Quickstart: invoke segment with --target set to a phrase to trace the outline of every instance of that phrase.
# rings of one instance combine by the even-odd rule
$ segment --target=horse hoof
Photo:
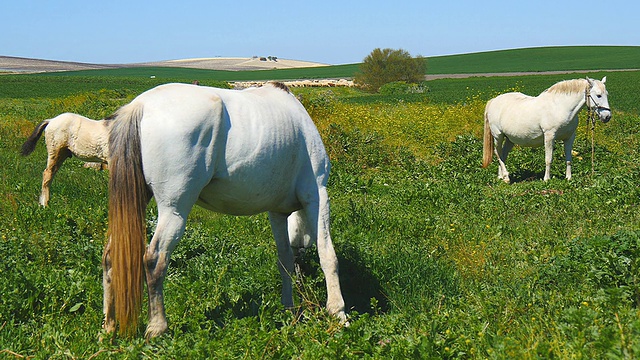
[[[98,341],[101,343],[108,341],[111,343],[114,343],[116,334],[116,328],[114,323],[110,322],[109,324],[103,324],[103,329],[99,332],[98,337]]]
[[[148,339],[159,336],[166,332],[167,328],[167,324],[165,323],[163,324],[149,324],[145,332],[145,337]]]
[[[348,327],[350,326],[350,322],[349,322],[347,317],[343,310],[335,315],[338,319],[340,323],[343,327]]]

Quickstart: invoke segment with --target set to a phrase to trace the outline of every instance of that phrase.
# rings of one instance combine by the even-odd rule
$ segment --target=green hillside
[[[433,57],[428,58],[428,74],[451,74],[521,72],[563,71],[570,70],[600,70],[623,69],[640,69],[640,46],[573,46],[571,47],[549,47],[518,49],[456,55]]]
[[[585,70],[640,69],[640,46],[570,46],[568,47],[549,47],[518,49],[445,56],[427,57],[427,74],[457,74],[554,71]],[[43,76],[92,76],[125,77],[152,77],[170,79],[191,79],[224,81],[277,80],[332,78],[350,78],[358,71],[359,63],[322,67],[270,70],[238,71],[224,71],[178,68],[140,67],[117,69],[93,70],[44,74]]]

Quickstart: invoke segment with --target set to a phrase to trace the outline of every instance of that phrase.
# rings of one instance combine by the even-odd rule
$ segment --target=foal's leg
[[[43,173],[43,178],[40,198],[39,199],[39,203],[44,207],[46,207],[50,198],[50,188],[52,180],[56,173],[59,169],[64,161],[71,156],[71,152],[67,148],[53,149],[48,149],[48,154],[47,165]]]
[[[564,148],[566,163],[566,180],[570,180],[572,176],[572,149],[576,134],[575,135],[575,131],[569,138],[564,141],[563,146],[564,144]]]
[[[550,178],[550,172],[551,164],[553,156],[553,152],[555,133],[553,132],[545,132],[544,135],[545,157],[545,170],[544,181],[548,181]]]
[[[282,280],[282,286],[281,301],[285,308],[294,308],[293,298],[292,277],[295,271],[294,264],[294,254],[289,239],[287,225],[287,219],[288,215],[274,212],[269,212],[269,218],[271,225],[273,235],[276,243],[278,254],[278,268],[280,272]]]
[[[337,317],[341,322],[346,323],[346,316],[344,312],[345,304],[341,292],[338,274],[338,260],[330,236],[330,219],[329,200],[327,190],[322,186],[317,189],[318,193],[318,197],[305,204],[305,212],[307,216],[307,220],[308,228],[312,236],[317,239],[317,245],[320,263],[325,276],[327,291],[327,301],[326,306],[329,313]]]
[[[149,322],[145,334],[147,338],[155,337],[163,333],[167,330],[167,323],[163,297],[163,280],[164,280],[171,253],[185,230],[186,218],[190,211],[180,211],[172,207],[168,207],[158,204],[158,223],[152,239],[148,246],[144,256],[144,262],[149,299]]]

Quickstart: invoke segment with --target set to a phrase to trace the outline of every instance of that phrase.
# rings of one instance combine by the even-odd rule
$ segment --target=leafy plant
[[[360,72],[355,74],[354,81],[357,85],[366,90],[372,92],[376,92],[385,84],[396,81],[403,81],[409,83],[417,83],[423,80],[426,69],[426,60],[420,56],[413,58],[406,50],[400,49],[395,50],[388,48],[383,49],[377,48],[364,58],[363,62],[360,66]]]

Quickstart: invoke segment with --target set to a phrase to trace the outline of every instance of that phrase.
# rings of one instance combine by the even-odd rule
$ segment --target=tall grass
[[[74,159],[68,160],[54,180],[50,208],[40,208],[37,203],[45,157],[44,145],[28,158],[17,156],[20,145],[38,121],[66,110],[98,118],[108,115],[135,95],[136,89],[88,91],[51,98],[46,94],[0,98],[0,190],[0,330],[0,353],[7,358],[383,358],[633,358],[640,354],[638,259],[640,255],[638,137],[640,115],[634,95],[638,92],[639,72],[607,73],[613,120],[596,128],[594,174],[591,168],[591,146],[585,126],[579,127],[572,181],[564,181],[562,151],[556,151],[550,182],[543,182],[544,157],[541,149],[515,149],[508,160],[514,182],[511,186],[498,181],[496,164],[482,170],[480,130],[484,101],[500,92],[516,90],[535,95],[558,80],[551,77],[491,78],[429,82],[430,92],[419,96],[378,96],[347,89],[301,90],[299,94],[320,130],[333,162],[329,186],[332,203],[332,235],[339,259],[341,280],[352,326],[343,329],[321,309],[325,292],[317,255],[309,250],[303,257],[304,277],[298,282],[297,311],[284,311],[279,303],[280,281],[276,265],[277,257],[266,216],[230,217],[195,209],[190,216],[185,235],[172,257],[165,288],[170,333],[146,343],[141,325],[138,338],[98,341],[102,316],[101,257],[106,225],[106,173],[85,169]],[[147,216],[152,230],[157,216],[152,205]]]

